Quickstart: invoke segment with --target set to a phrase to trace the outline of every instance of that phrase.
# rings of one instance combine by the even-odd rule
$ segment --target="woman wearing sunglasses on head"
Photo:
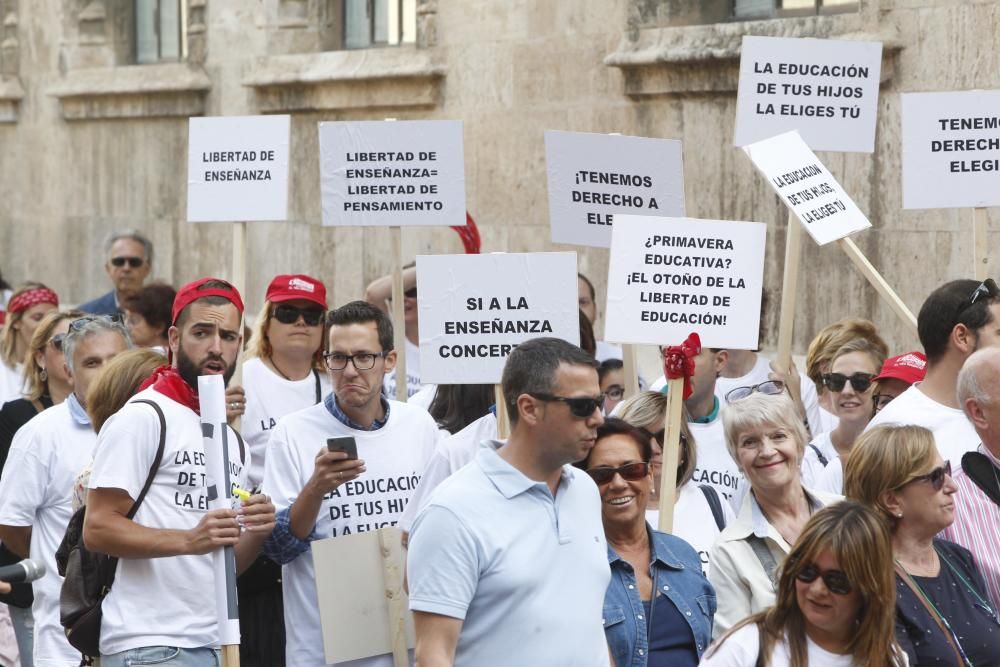
[[[985,584],[971,553],[963,547],[935,537],[954,520],[952,496],[958,489],[950,477],[950,465],[940,457],[931,431],[919,426],[882,425],[866,432],[857,442],[845,466],[844,490],[847,495],[878,510],[890,526],[896,577],[896,636],[913,664],[959,665],[963,667],[995,667],[1000,664],[1000,623],[987,598]]]
[[[720,533],[735,517],[730,505],[711,485],[691,483],[697,463],[697,446],[686,420],[681,422],[681,430],[676,478],[676,501],[673,514],[673,533],[695,548],[698,553],[703,572],[708,575],[710,565],[709,552]],[[646,520],[653,526],[658,525],[660,480],[667,397],[660,392],[646,391],[620,403],[615,415],[646,433],[652,448],[651,467],[654,480],[647,501]]]
[[[831,482],[829,488],[819,482],[828,466],[842,480],[841,464],[873,415],[874,378],[884,362],[882,347],[874,345],[868,338],[857,338],[842,346],[833,356],[829,372],[823,373],[822,382],[830,401],[834,415],[838,418],[837,425],[830,431],[820,434],[809,443],[802,464],[802,479],[805,486],[840,494],[839,483]]]
[[[720,639],[710,650],[701,664],[707,667],[906,667],[907,658],[894,639],[892,554],[889,537],[884,524],[874,511],[859,503],[843,501],[817,511],[808,522],[781,569],[776,604],[742,621]]]
[[[645,520],[645,511],[653,481],[650,465],[652,451],[648,433],[612,416],[598,428],[596,442],[586,459],[576,464],[593,478],[600,492],[602,519],[608,545],[608,555],[612,576],[605,598],[603,614],[607,641],[617,667],[694,667],[709,643],[716,602],[714,591],[701,571],[699,557],[693,548],[680,538],[653,530]]]
[[[723,531],[711,552],[710,580],[718,593],[719,607],[715,617],[714,636],[719,636],[741,620],[775,603],[777,567],[785,558],[812,514],[825,505],[838,501],[840,497],[807,490],[801,484],[800,465],[807,439],[804,425],[792,400],[785,394],[768,394],[757,391],[728,405],[722,412],[728,450],[747,480],[749,491],[743,498],[735,521]]]

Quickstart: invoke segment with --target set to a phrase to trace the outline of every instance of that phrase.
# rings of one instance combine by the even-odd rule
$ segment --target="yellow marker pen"
[[[233,494],[238,498],[243,501],[247,501],[251,497],[251,493],[241,488],[233,488]]]

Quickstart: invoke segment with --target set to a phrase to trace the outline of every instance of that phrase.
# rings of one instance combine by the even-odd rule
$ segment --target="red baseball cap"
[[[326,288],[321,281],[304,274],[293,274],[291,275],[278,275],[271,281],[266,293],[266,300],[275,303],[299,299],[307,300],[327,309],[326,294]]]
[[[176,324],[178,316],[185,307],[196,300],[210,296],[220,296],[230,301],[238,310],[242,317],[245,308],[238,290],[227,281],[216,278],[208,277],[191,282],[180,288],[175,297],[172,310],[171,324]],[[230,285],[231,291],[218,288],[202,288],[207,282],[218,282]]]
[[[896,379],[907,383],[911,385],[924,379],[926,370],[926,356],[917,350],[886,359],[879,374],[873,380],[878,381],[889,379]]]

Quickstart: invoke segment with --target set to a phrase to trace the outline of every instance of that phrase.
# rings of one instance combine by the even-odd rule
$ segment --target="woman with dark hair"
[[[171,325],[172,307],[176,292],[172,286],[162,283],[153,283],[122,299],[122,307],[126,314],[126,323],[133,341],[136,347],[155,348],[158,352],[165,353],[168,346],[167,333]]]
[[[904,667],[908,664],[906,655],[894,640],[892,549],[885,525],[877,514],[859,502],[842,501],[819,510],[809,520],[781,568],[776,600],[774,605],[740,622],[717,641],[701,664],[705,667]]]
[[[645,512],[653,481],[650,465],[652,450],[648,433],[612,416],[598,428],[596,442],[585,459],[576,464],[593,478],[600,492],[602,519],[608,546],[608,555],[612,576],[605,598],[603,614],[606,637],[616,666],[646,665],[650,667],[694,667],[709,644],[716,603],[715,592],[701,571],[700,559],[694,549],[680,538],[654,530],[645,520]]]
[[[616,406],[623,400],[625,387],[623,360],[612,358],[601,361],[598,371],[600,388],[605,397],[603,409],[605,415],[611,415]]]
[[[457,433],[473,422],[486,415],[495,401],[494,385],[480,384],[455,384],[453,385],[437,385],[434,397],[428,409],[431,416],[440,428],[451,434]]]

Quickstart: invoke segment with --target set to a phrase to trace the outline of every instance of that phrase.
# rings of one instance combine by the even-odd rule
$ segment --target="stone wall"
[[[480,226],[484,251],[550,250],[542,132],[554,129],[677,138],[684,140],[687,210],[694,217],[763,221],[769,224],[766,282],[770,303],[764,347],[775,345],[786,216],[779,202],[732,143],[740,36],[746,34],[877,39],[885,44],[876,151],[873,155],[827,153],[820,155],[875,225],[855,240],[915,312],[925,295],[943,280],[972,275],[971,211],[901,211],[899,92],[1000,88],[1000,51],[992,47],[1000,30],[1000,1],[861,0],[858,11],[826,16],[698,25],[699,12],[718,13],[717,3],[691,0],[476,0],[472,3],[419,0],[417,45],[360,51],[320,51],[338,46],[338,3],[327,0],[187,0],[189,58],[182,64],[130,66],[127,31],[130,2],[119,0],[0,0],[0,266],[9,280],[43,279],[69,302],[80,302],[108,289],[102,266],[101,240],[113,229],[133,226],[149,234],[157,246],[156,276],[176,283],[205,274],[227,275],[231,251],[230,224],[185,224],[187,116],[293,113],[290,223],[250,223],[248,305],[257,308],[272,274],[299,270],[323,277],[336,304],[360,296],[365,283],[389,269],[385,230],[320,228],[317,121],[348,119],[462,119],[465,124],[467,207]],[[844,316],[869,316],[883,329],[895,350],[917,345],[836,247],[817,248],[806,238],[794,346],[802,353],[813,331]],[[404,229],[404,254],[462,251],[459,239],[448,229]],[[581,267],[603,291],[608,252],[597,249],[578,249]]]

